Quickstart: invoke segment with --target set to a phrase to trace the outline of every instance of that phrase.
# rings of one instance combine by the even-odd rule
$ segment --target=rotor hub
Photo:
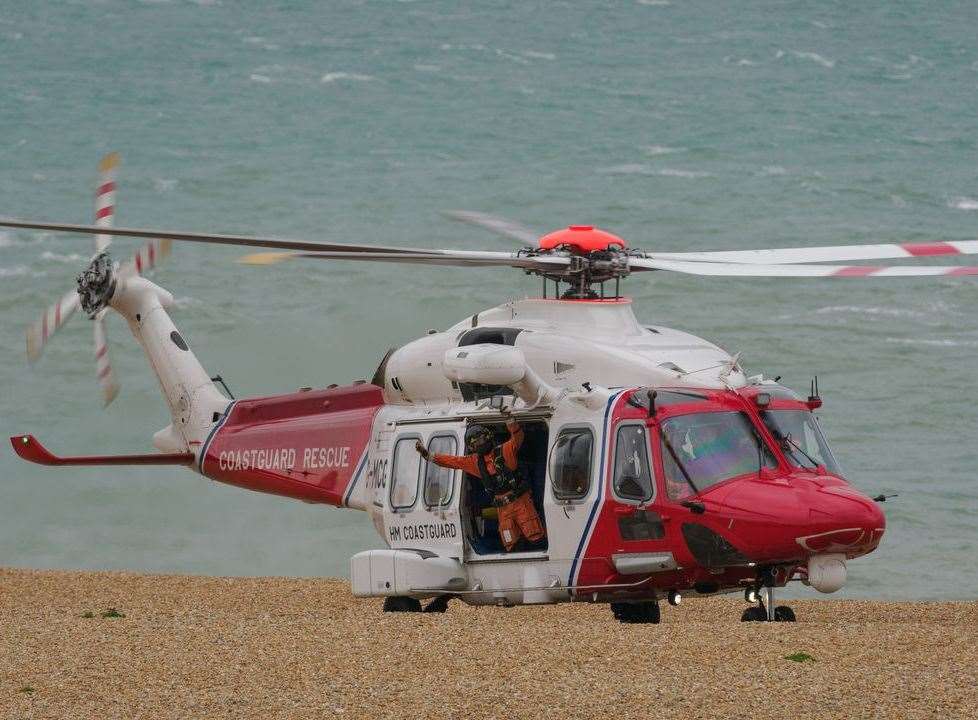
[[[555,231],[541,237],[538,245],[541,250],[550,250],[560,247],[566,247],[581,253],[588,253],[596,251],[625,250],[627,246],[623,239],[611,233],[601,230],[589,225],[572,225],[567,228]]]

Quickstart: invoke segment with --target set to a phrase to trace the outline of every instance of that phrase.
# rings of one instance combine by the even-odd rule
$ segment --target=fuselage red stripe
[[[874,266],[847,266],[832,274],[838,277],[858,277],[871,275],[883,269],[882,267]]]
[[[946,242],[937,242],[935,243],[902,243],[901,247],[913,256],[933,256],[938,255],[961,254],[958,249]]]

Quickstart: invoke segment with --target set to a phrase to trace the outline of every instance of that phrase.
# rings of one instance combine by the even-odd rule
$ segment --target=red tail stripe
[[[883,269],[882,267],[874,266],[847,266],[832,274],[838,277],[858,277],[871,275]]]
[[[46,341],[48,337],[48,313],[46,308],[42,318],[42,339]]]
[[[60,300],[56,303],[55,310],[55,327],[60,326],[61,322],[61,306]]]
[[[148,244],[148,248],[149,266],[152,267],[155,263],[155,245],[153,241]]]
[[[935,243],[904,243],[900,246],[913,256],[933,256],[938,255],[961,254],[958,249],[946,242],[937,242]]]
[[[112,192],[116,189],[116,184],[110,181],[100,185],[97,189],[96,195],[99,196]]]
[[[113,215],[114,210],[113,206],[110,206],[98,209],[96,213],[96,219],[99,219]]]
[[[142,264],[141,253],[136,253],[135,260],[136,268],[138,273],[142,273]]]
[[[111,367],[107,366],[99,372],[97,378],[101,380],[105,379],[111,372]]]
[[[104,345],[97,349],[95,356],[95,360],[99,360],[106,355],[107,351],[107,347],[108,346]]]

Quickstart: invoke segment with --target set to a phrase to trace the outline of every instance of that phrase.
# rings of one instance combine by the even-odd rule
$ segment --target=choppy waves
[[[628,163],[620,165],[601,168],[597,172],[610,175],[634,175],[668,177],[693,179],[713,177],[713,174],[708,172],[668,167],[660,168],[645,164],[637,163]]]
[[[957,197],[948,202],[949,207],[961,210],[973,211],[978,210],[978,199],[966,197]]]

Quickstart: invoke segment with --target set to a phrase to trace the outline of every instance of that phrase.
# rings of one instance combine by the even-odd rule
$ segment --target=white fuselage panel
[[[555,387],[576,390],[584,383],[606,387],[651,386],[739,387],[746,384],[746,377],[733,358],[721,348],[691,334],[660,326],[642,326],[635,317],[630,300],[576,301],[526,299],[508,303],[472,316],[445,331],[428,335],[412,342],[395,351],[388,360],[385,376],[385,397],[388,403],[434,405],[457,403],[461,398],[460,392],[444,375],[442,364],[445,352],[459,345],[466,333],[478,328],[521,329],[511,342],[523,351],[530,367],[547,383]]]

